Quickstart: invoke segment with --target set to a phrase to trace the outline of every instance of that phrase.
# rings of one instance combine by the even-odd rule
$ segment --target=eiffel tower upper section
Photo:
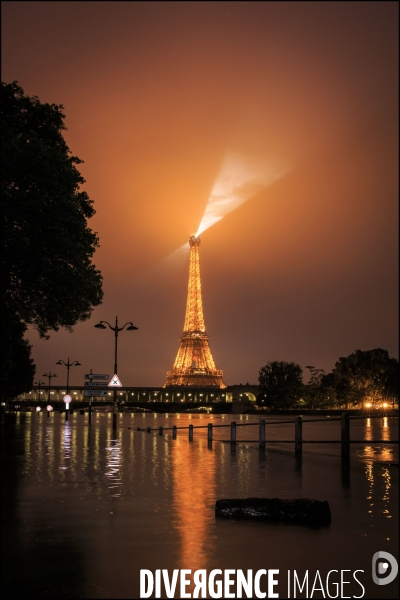
[[[186,312],[183,335],[180,341],[180,347],[172,370],[167,373],[167,380],[164,387],[181,386],[226,388],[222,378],[224,372],[216,369],[209,345],[209,338],[206,333],[205,328],[202,301],[199,254],[200,237],[192,235],[189,240],[190,248],[190,258],[188,292]]]
[[[205,328],[202,304],[199,252],[200,238],[193,235],[189,238],[190,250],[190,256],[189,277],[187,303],[184,327],[184,334],[187,334],[195,332],[200,333],[205,333]]]

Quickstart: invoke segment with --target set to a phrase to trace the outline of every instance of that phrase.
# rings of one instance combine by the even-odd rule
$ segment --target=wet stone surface
[[[331,522],[331,513],[329,505],[327,501],[312,500],[307,498],[290,500],[275,498],[270,499],[266,498],[249,498],[245,499],[225,499],[217,500],[215,510],[216,517],[223,518],[264,520],[274,522],[281,522],[303,524],[314,526],[329,525]]]

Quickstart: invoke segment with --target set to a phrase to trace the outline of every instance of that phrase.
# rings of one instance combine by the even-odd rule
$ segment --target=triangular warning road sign
[[[115,373],[108,384],[109,387],[122,387],[122,384],[116,374]]]

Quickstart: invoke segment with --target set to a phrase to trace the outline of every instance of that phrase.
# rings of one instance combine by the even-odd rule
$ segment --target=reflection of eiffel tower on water
[[[199,255],[200,238],[193,235],[189,238],[190,250],[190,259],[188,292],[186,314],[183,335],[180,340],[180,347],[172,370],[167,373],[167,380],[164,387],[179,386],[210,387],[226,388],[223,378],[223,371],[216,369],[209,345],[209,338],[206,334],[203,314],[201,290]]]

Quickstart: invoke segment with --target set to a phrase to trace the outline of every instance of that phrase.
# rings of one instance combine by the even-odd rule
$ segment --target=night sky
[[[72,153],[85,161],[78,168],[87,181],[84,187],[98,212],[88,225],[100,235],[100,246],[93,260],[104,276],[104,303],[95,309],[90,320],[76,325],[73,332],[52,332],[49,341],[40,340],[35,330],[28,331],[39,376],[52,369],[61,385],[66,379],[66,368],[54,365],[60,359],[80,360],[82,367],[71,368],[70,383],[80,385],[89,369],[112,376],[114,333],[92,328],[99,320],[133,322],[139,329],[135,332],[122,332],[119,339],[119,374],[123,385],[162,386],[176,356],[184,322],[188,274],[188,247],[176,253],[200,224],[206,210],[216,222],[201,233],[200,257],[205,321],[213,356],[228,385],[257,381],[259,369],[269,361],[284,360],[331,370],[339,356],[380,347],[398,359],[398,2],[2,2],[2,80],[8,83],[17,80],[27,95],[37,95],[42,102],[63,104],[68,129],[64,134]]]

